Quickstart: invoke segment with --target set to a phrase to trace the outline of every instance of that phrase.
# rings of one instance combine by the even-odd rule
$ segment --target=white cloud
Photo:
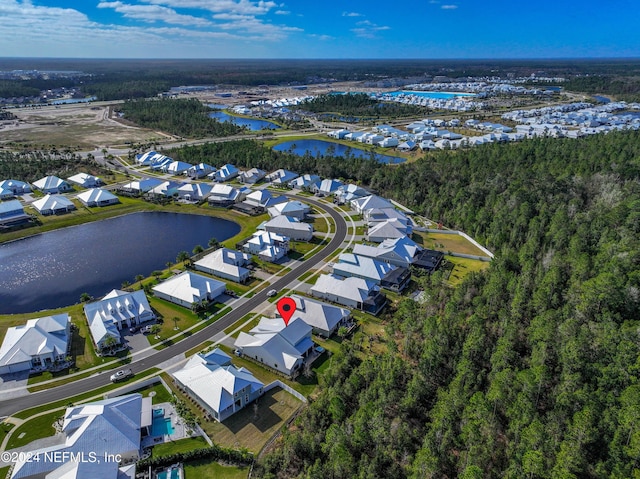
[[[342,14],[342,16],[349,17],[360,17],[364,16],[363,14],[355,12],[348,12],[344,11]]]
[[[458,6],[454,4],[446,4],[448,5],[443,5],[442,4],[441,9],[448,10],[454,10],[458,8]]]
[[[390,30],[390,26],[381,26],[374,23],[368,20],[363,20],[356,23],[356,25],[359,27],[351,29],[352,32],[356,34],[356,36],[363,38],[376,38],[376,33],[381,31]]]
[[[228,0],[143,0],[144,2],[159,5],[163,5],[174,8],[185,8],[206,10],[214,13],[225,12],[250,15],[263,15],[275,8],[283,7],[272,1]]]
[[[124,17],[149,22],[161,21],[170,24],[190,26],[207,26],[212,23],[202,18],[186,15],[178,14],[175,10],[165,7],[157,5],[136,5],[124,4],[119,1],[113,1],[111,2],[100,2],[97,8],[112,8],[117,12],[122,14]]]
[[[322,41],[328,41],[336,39],[333,36],[324,34],[310,34],[309,36],[315,39]]]
[[[290,11],[282,10],[278,10],[274,12],[277,15],[290,15],[291,13]]]

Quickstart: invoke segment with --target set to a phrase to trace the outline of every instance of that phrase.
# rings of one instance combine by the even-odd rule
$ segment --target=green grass
[[[249,467],[228,466],[205,460],[200,460],[198,461],[192,461],[184,464],[184,471],[185,479],[200,479],[204,478],[227,479],[246,479],[249,471]]]
[[[446,260],[454,265],[453,269],[450,274],[448,280],[448,284],[455,287],[461,283],[467,275],[473,272],[478,272],[489,268],[491,262],[486,262],[482,261],[450,256],[445,256]]]
[[[0,468],[0,478],[5,478],[9,472],[12,466],[5,466],[7,467]],[[246,475],[242,477],[247,477],[247,475]],[[216,477],[218,477],[217,475]],[[221,475],[220,477],[222,477]],[[239,475],[238,477],[240,477]]]
[[[157,457],[170,455],[208,447],[208,444],[203,437],[198,437],[194,438],[186,438],[166,443],[162,443],[154,446],[152,450],[152,457]]]
[[[461,254],[466,254],[480,256],[486,256],[486,254],[472,243],[462,236],[456,234],[452,234],[420,232],[414,232],[413,236],[423,239],[420,243],[426,248],[447,252],[448,251]]]
[[[0,444],[2,443],[8,432],[12,430],[14,426],[14,424],[4,422],[0,422]],[[2,477],[1,474],[0,477]]]
[[[54,435],[55,430],[52,424],[64,414],[64,410],[57,410],[34,418],[27,421],[15,429],[7,444],[7,450],[26,445],[35,440]],[[23,433],[25,435],[20,437]]]
[[[134,393],[139,393],[144,396],[149,396],[151,392],[155,393],[152,397],[152,404],[166,403],[171,401],[172,395],[162,383],[158,381],[158,383],[138,389],[131,392]]]

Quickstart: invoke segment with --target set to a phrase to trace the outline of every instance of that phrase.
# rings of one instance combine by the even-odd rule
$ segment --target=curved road
[[[210,325],[173,345],[155,353],[148,357],[133,362],[128,366],[135,373],[139,373],[154,367],[178,355],[186,352],[196,347],[208,339],[230,326],[250,312],[267,299],[267,289],[265,289]],[[60,386],[34,393],[14,399],[5,400],[0,402],[0,417],[9,416],[19,411],[44,404],[75,396],[101,387],[110,384],[110,370],[103,373]],[[326,258],[339,248],[347,236],[347,226],[346,222],[339,212],[317,201],[305,197],[303,200],[328,213],[335,220],[336,230],[333,237],[327,246],[317,253],[304,261],[288,273],[270,285],[270,289],[282,290],[291,282]]]

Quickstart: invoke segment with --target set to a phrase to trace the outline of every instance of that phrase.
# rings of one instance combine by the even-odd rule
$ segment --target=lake
[[[36,235],[0,245],[0,314],[21,313],[67,306],[79,302],[80,295],[85,292],[99,299],[114,288],[120,288],[124,281],[134,282],[135,275],[149,276],[154,270],[164,269],[168,261],[174,262],[179,252],[184,251],[191,253],[196,244],[205,247],[212,236],[222,242],[240,232],[240,225],[228,220],[200,215],[159,212],[140,212]]]
[[[273,129],[279,129],[280,127],[276,124],[272,122],[260,119],[239,117],[231,115],[221,111],[217,111],[215,112],[209,113],[209,117],[217,120],[221,122],[230,122],[240,126],[246,126],[249,130],[254,131]]]
[[[341,157],[345,157],[349,154],[354,157],[359,158],[371,158],[371,152],[347,145],[321,140],[302,140],[287,141],[276,145],[272,148],[277,151],[288,151],[300,156],[302,156],[307,152],[314,156],[320,154],[325,156],[329,147],[333,147],[334,151],[331,156]],[[397,157],[375,153],[375,159],[382,163],[395,164],[405,162],[406,158]]]

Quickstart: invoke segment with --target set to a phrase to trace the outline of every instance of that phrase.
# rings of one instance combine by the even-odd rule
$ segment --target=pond
[[[272,148],[277,151],[288,151],[301,156],[308,152],[314,156],[318,154],[326,155],[329,148],[333,146],[332,156],[342,157],[351,156],[358,158],[371,158],[371,152],[339,143],[320,140],[302,140],[287,141],[276,145]],[[373,158],[382,163],[395,164],[405,162],[406,158],[397,157],[375,153]]]
[[[239,117],[231,115],[221,111],[217,111],[209,113],[209,117],[213,118],[221,122],[230,122],[240,126],[246,126],[250,131],[255,131],[280,128],[278,125],[272,122],[260,119]]]
[[[174,262],[178,253],[184,251],[191,253],[196,244],[205,247],[212,236],[222,242],[240,232],[240,225],[231,221],[207,216],[161,212],[140,212],[36,235],[0,245],[0,314],[22,313],[67,306],[79,302],[80,295],[85,292],[98,299],[114,288],[121,288],[123,281],[133,282],[136,275],[148,276],[155,270],[165,269],[168,261]]]

